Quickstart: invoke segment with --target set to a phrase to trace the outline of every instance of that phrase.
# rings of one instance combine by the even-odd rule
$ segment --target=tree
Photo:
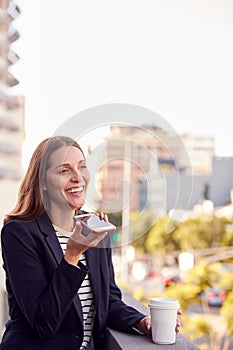
[[[173,221],[167,216],[164,216],[159,218],[149,231],[145,241],[145,251],[149,253],[151,253],[155,251],[159,251],[165,253],[170,251],[179,250],[180,250],[179,242],[174,240],[172,232],[173,224],[175,228],[176,223]]]
[[[155,215],[152,211],[148,210],[146,211],[141,212],[135,211],[133,211],[130,216],[130,228],[131,234],[132,244],[138,251],[145,252],[145,242],[147,238],[148,234],[148,233],[153,226],[157,219]]]
[[[145,251],[150,253],[159,250],[165,253],[175,250],[189,251],[196,249],[201,249],[219,246],[224,246],[233,244],[233,228],[229,231],[226,227],[233,227],[225,218],[218,218],[215,216],[208,217],[208,219],[204,220],[200,218],[189,218],[181,222],[173,221],[167,216],[163,216],[156,221],[149,231],[145,241]]]

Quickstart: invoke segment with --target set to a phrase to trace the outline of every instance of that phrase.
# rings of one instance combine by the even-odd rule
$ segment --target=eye
[[[80,169],[86,169],[87,167],[85,164],[83,165],[82,166],[81,164]]]
[[[79,169],[86,169],[87,167],[85,162],[84,162],[79,165]]]
[[[63,174],[69,171],[67,168],[62,168],[64,169],[61,169],[60,173]]]

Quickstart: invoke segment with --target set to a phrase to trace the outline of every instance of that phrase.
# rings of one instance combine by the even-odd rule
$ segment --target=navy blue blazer
[[[76,267],[67,263],[65,259],[52,224],[47,214],[43,213],[40,217],[32,221],[18,220],[11,220],[3,227],[1,236],[3,264],[6,274],[6,285],[8,297],[10,319],[7,324],[0,346],[0,350],[77,350],[81,346],[83,335],[81,304],[77,292],[88,271],[90,277],[96,309],[96,313],[93,330],[93,337],[96,350],[105,350],[105,338],[106,326],[125,332],[133,332],[132,325],[145,316],[122,302],[120,289],[115,285],[111,254],[111,249],[105,244],[107,248],[90,248],[86,253],[87,264],[88,268],[81,263]],[[109,239],[108,234],[105,239]]]

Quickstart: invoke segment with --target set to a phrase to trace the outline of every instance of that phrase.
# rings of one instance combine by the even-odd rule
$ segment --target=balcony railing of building
[[[151,338],[147,336],[136,335],[128,334],[117,331],[108,328],[107,339],[107,350],[169,350],[198,350],[199,348],[182,335],[178,333],[175,344],[167,345],[157,344],[153,343]],[[141,312],[145,314],[149,315],[149,309],[138,301],[134,299],[131,295],[123,291],[122,290],[123,296],[123,300],[129,305],[135,308]]]

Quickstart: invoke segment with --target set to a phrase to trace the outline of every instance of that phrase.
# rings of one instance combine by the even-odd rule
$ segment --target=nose
[[[79,169],[76,169],[73,171],[72,178],[71,180],[75,182],[80,182],[83,178],[81,174]]]

